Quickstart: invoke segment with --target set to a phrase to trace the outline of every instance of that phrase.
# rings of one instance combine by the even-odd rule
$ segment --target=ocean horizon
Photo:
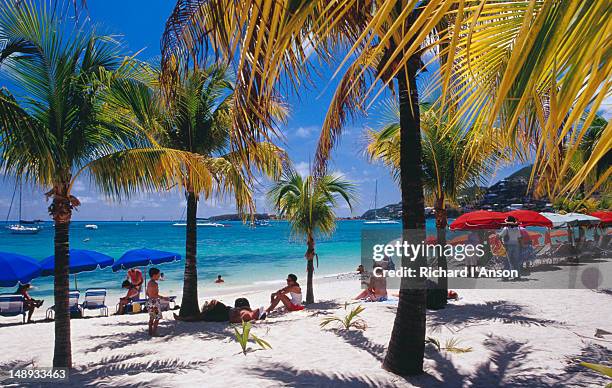
[[[288,273],[295,273],[301,281],[305,282],[306,262],[303,256],[306,249],[305,241],[291,236],[289,224],[285,221],[270,221],[271,226],[252,228],[238,221],[222,222],[229,227],[222,228],[198,227],[198,281],[200,297],[204,297],[211,292],[229,288],[282,282]],[[166,275],[161,287],[163,292],[169,295],[182,294],[185,248],[185,227],[172,226],[175,221],[72,221],[70,231],[70,249],[87,249],[100,252],[117,259],[128,250],[140,248],[158,249],[180,254],[183,258],[177,262],[162,264],[157,267]],[[315,278],[353,271],[360,264],[361,234],[363,228],[373,228],[364,224],[362,220],[340,220],[332,236],[316,239],[316,249],[319,256],[319,263],[315,270]],[[0,229],[0,251],[22,254],[41,260],[53,254],[53,224],[47,221],[39,233],[34,235],[14,235],[4,228]],[[83,291],[88,288],[107,288],[110,294],[122,294],[121,283],[126,277],[125,271],[114,272],[108,267],[78,274],[76,279],[79,290]],[[53,276],[35,278],[32,282],[34,288],[31,293],[34,297],[48,299],[53,297]],[[435,231],[435,220],[427,219],[428,232]],[[213,283],[220,274],[226,281],[221,287]],[[399,232],[400,224],[382,226]],[[91,223],[98,225],[96,230],[86,229],[85,225]],[[14,288],[0,288],[0,293],[10,293]],[[74,276],[70,275],[70,287],[74,288]]]

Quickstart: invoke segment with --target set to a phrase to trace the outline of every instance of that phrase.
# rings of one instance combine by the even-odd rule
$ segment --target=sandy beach
[[[246,356],[242,354],[239,344],[234,340],[232,326],[222,323],[188,323],[174,321],[171,312],[165,312],[160,327],[160,337],[149,338],[146,332],[147,314],[78,319],[72,320],[72,342],[74,370],[68,386],[195,386],[204,383],[208,387],[247,386],[269,387],[290,386],[335,387],[342,386],[430,387],[561,386],[590,387],[604,385],[604,378],[578,365],[579,361],[606,362],[612,355],[612,336],[594,337],[598,328],[611,332],[612,294],[608,291],[578,290],[460,290],[460,300],[451,302],[444,310],[428,312],[428,335],[439,340],[443,347],[449,339],[459,340],[458,347],[471,348],[471,352],[457,353],[437,349],[427,344],[425,365],[426,375],[405,379],[384,371],[381,367],[398,303],[393,300],[381,303],[361,303],[366,309],[361,315],[367,324],[367,329],[346,331],[319,327],[322,318],[333,315],[342,316],[357,304],[350,299],[359,291],[360,281],[349,275],[316,279],[315,296],[318,302],[299,312],[274,314],[253,326],[253,333],[271,343],[272,350],[260,350],[254,343]],[[47,366],[51,364],[53,352],[53,323],[40,322],[26,326],[3,319],[0,329],[3,345],[0,363],[2,370],[26,366]],[[255,292],[254,288],[232,289],[205,297],[232,303],[236,297],[246,295],[254,307],[266,304],[270,293],[279,286],[269,284]]]

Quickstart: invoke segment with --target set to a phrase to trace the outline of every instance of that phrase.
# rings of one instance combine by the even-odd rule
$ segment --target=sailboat
[[[369,220],[364,222],[364,224],[399,224],[399,222],[385,217],[379,217],[377,214],[377,179],[375,182],[375,186],[374,207],[374,220]]]
[[[7,230],[8,228],[12,234],[37,234],[41,228],[34,223],[36,222],[30,221],[22,221],[22,185],[20,181],[19,190],[19,223],[7,226]],[[10,215],[12,204],[12,200],[9,209],[9,215]],[[8,214],[7,219],[8,221]]]

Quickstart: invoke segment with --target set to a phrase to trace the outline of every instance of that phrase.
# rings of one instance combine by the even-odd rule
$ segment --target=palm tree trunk
[[[435,205],[437,239],[438,244],[443,247],[446,243],[447,214],[444,202],[444,193],[438,198],[436,198]],[[440,294],[440,299],[437,304],[438,306],[447,304],[448,284],[448,278],[445,276],[441,276],[438,281],[438,287],[444,292]],[[444,249],[443,248],[441,254],[438,260],[438,267],[444,271],[444,274],[448,268],[447,258],[444,253]]]
[[[315,247],[315,242],[313,236],[309,235],[307,239],[307,249],[306,253],[307,263],[307,285],[306,300],[306,304],[314,303],[313,282],[314,265]]]
[[[72,368],[71,345],[70,311],[69,300],[69,229],[71,218],[71,207],[70,203],[67,199],[55,197],[51,206],[50,211],[54,219],[55,226],[54,245],[55,264],[54,271],[54,301],[55,321],[54,325],[55,335],[53,366],[60,368]]]
[[[421,59],[415,55],[410,60],[406,70],[400,71],[397,76],[399,97],[401,150],[400,161],[401,179],[403,238],[411,243],[425,238],[425,218],[422,176],[420,117],[418,94],[416,82],[416,70]],[[398,307],[386,356],[383,363],[383,368],[400,375],[413,375],[422,373],[425,341],[425,331],[426,293],[424,287],[424,279],[417,279],[402,278]],[[412,262],[403,257],[401,266],[416,268],[423,264],[422,258]]]
[[[195,192],[187,191],[187,198],[186,243],[186,255],[184,275],[183,295],[179,315],[184,317],[197,315],[199,312],[197,282],[197,224],[197,198]]]

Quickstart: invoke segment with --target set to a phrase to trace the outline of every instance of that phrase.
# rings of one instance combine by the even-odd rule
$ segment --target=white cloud
[[[305,162],[302,161],[294,165],[295,170],[300,174],[300,175],[305,176],[309,175],[310,172],[310,168],[309,163]]]
[[[300,138],[310,138],[312,134],[318,130],[318,127],[312,126],[303,126],[305,127],[300,127],[295,130],[295,135]]]

